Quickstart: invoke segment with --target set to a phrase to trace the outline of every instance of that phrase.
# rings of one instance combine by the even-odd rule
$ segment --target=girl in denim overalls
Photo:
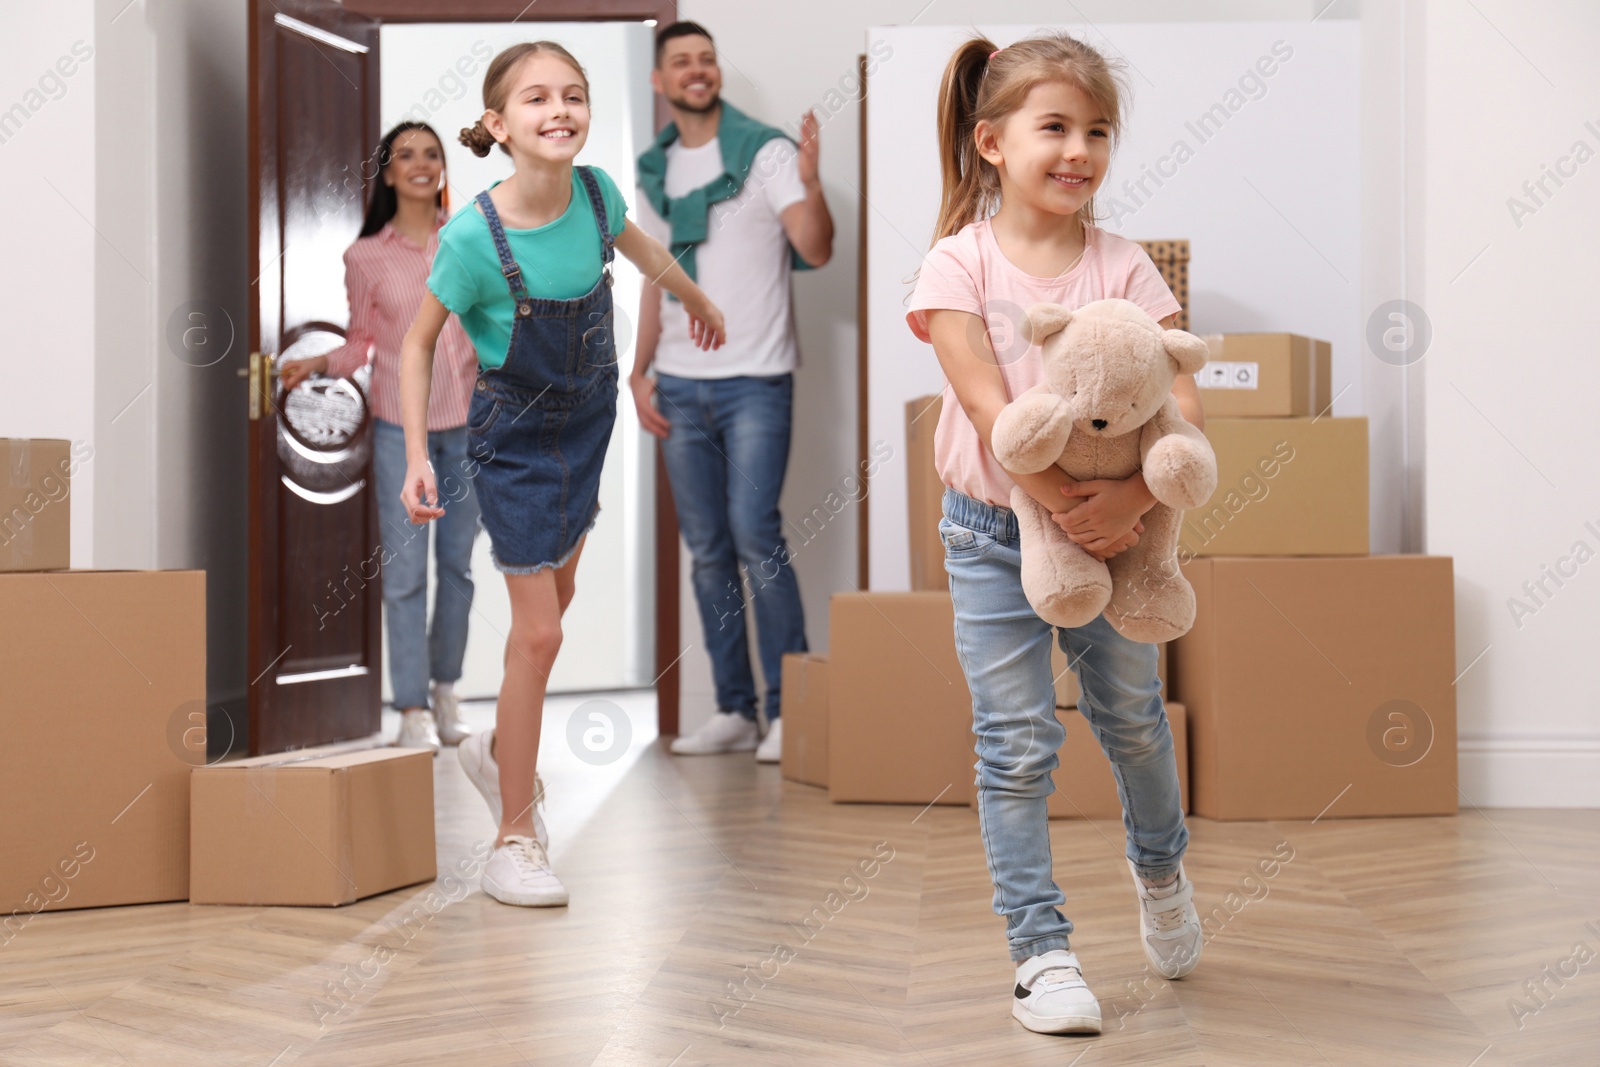
[[[1096,228],[1093,195],[1107,173],[1112,137],[1120,130],[1118,74],[1096,50],[1065,34],[1036,37],[999,49],[983,38],[970,39],[951,57],[941,86],[938,115],[943,194],[935,244],[922,264],[907,320],[919,338],[931,342],[949,383],[935,437],[935,457],[945,488],[940,526],[954,609],[956,646],[973,700],[979,821],[994,887],[993,908],[1004,917],[1011,958],[1017,966],[1012,1013],[1026,1028],[1045,1033],[1099,1033],[1102,1013],[1068,944],[1074,925],[1058,910],[1065,897],[1053,878],[1046,805],[1064,731],[1055,712],[1049,641],[1056,637],[1079,676],[1082,712],[1111,762],[1124,810],[1125,854],[1139,902],[1142,946],[1157,981],[1187,975],[1198,959],[1203,936],[1181,860],[1188,844],[1171,733],[1160,694],[1156,646],[1123,638],[1103,616],[1086,626],[1056,631],[1035,614],[1022,589],[1018,525],[1010,494],[1017,489],[1046,507],[1072,540],[1103,560],[1137,542],[1142,516],[1155,502],[1141,476],[1073,483],[1055,466],[1033,475],[1005,472],[993,458],[989,435],[1003,406],[1043,377],[1038,348],[1018,339],[1024,309],[1038,302],[1076,307],[1103,298],[1128,298],[1169,328],[1180,306],[1138,244]],[[1181,374],[1173,392],[1187,421],[1203,422],[1193,377]]]
[[[469,450],[477,466],[477,493],[496,568],[506,575],[513,612],[495,728],[462,742],[460,764],[484,796],[499,827],[495,851],[482,872],[485,893],[507,905],[565,905],[568,892],[549,867],[545,829],[535,807],[536,764],[546,683],[561,642],[561,618],[574,593],[574,577],[585,535],[596,520],[601,469],[614,421],[618,383],[610,272],[614,246],[651,279],[684,301],[695,341],[708,350],[722,345],[723,317],[662,246],[624,218],[626,206],[610,177],[597,168],[573,166],[590,122],[587,79],[579,63],[560,45],[541,41],[510,47],[492,60],[484,81],[485,115],[460,138],[481,157],[497,143],[516,163],[513,179],[494,184],[444,227],[423,303],[402,347],[401,394],[408,461],[402,497],[413,523],[442,516],[433,472],[426,459],[424,426],[435,341],[449,313],[457,314],[478,351],[480,370],[467,418]]]

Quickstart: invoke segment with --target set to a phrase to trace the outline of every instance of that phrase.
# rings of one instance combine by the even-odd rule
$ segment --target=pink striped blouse
[[[328,374],[346,377],[373,359],[370,402],[375,417],[397,424],[401,422],[399,375],[401,344],[427,291],[425,283],[438,245],[437,227],[449,218],[442,211],[426,248],[419,248],[390,222],[373,235],[356,240],[343,255],[350,311],[346,343],[328,353]],[[453,313],[447,320],[436,347],[427,419],[428,431],[464,426],[478,368],[475,349]]]

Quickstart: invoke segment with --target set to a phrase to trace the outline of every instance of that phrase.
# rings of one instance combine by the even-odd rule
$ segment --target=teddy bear
[[[1195,619],[1194,590],[1179,570],[1176,553],[1183,510],[1200,506],[1213,494],[1218,482],[1216,455],[1202,432],[1184,419],[1170,390],[1178,373],[1193,374],[1207,362],[1207,346],[1202,339],[1181,330],[1165,330],[1136,304],[1124,299],[1103,299],[1074,310],[1045,302],[1029,306],[1020,330],[1023,341],[1041,346],[1043,380],[1011,401],[998,415],[991,433],[992,452],[1003,468],[1015,473],[1035,473],[1055,464],[1074,480],[1123,479],[1140,470],[1157,503],[1143,516],[1144,530],[1137,544],[1102,562],[1068,537],[1048,511],[1018,486],[1010,494],[1021,537],[1021,580],[1025,595],[1041,619],[1059,627],[1082,627],[1104,613],[1117,632],[1137,642],[1160,643],[1187,633]]]

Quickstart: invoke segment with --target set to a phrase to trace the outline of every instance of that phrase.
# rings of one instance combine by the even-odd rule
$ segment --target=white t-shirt
[[[781,375],[799,366],[790,292],[790,247],[779,216],[783,210],[806,197],[794,144],[776,137],[759,148],[740,193],[709,207],[706,239],[695,246],[696,281],[724,314],[728,341],[718,350],[702,351],[694,346],[688,334],[688,317],[681,303],[661,294],[661,333],[654,364],[658,372],[689,378]],[[666,150],[665,194],[670,198],[685,195],[718,177],[724,168],[718,139],[690,149],[675,141]],[[639,226],[670,248],[670,230],[641,191],[637,199]]]

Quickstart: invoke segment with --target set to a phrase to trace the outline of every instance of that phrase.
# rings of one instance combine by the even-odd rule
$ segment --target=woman
[[[437,230],[447,221],[445,164],[441,140],[427,124],[404,121],[386,134],[374,157],[380,166],[361,234],[344,255],[351,318],[346,343],[325,355],[283,364],[280,377],[288,390],[317,372],[346,377],[372,359],[370,400],[374,415],[374,468],[382,529],[382,572],[393,705],[403,713],[396,745],[439,750],[441,743],[457,744],[470,733],[462,724],[453,687],[461,674],[474,588],[469,565],[479,522],[479,507],[467,464],[466,419],[477,370],[477,353],[453,315],[440,335],[427,414],[427,451],[447,508],[437,523],[435,549],[436,582],[431,629],[426,616],[427,526],[413,526],[392,487],[404,480],[407,462],[398,387],[401,342],[421,302],[438,244]]]

